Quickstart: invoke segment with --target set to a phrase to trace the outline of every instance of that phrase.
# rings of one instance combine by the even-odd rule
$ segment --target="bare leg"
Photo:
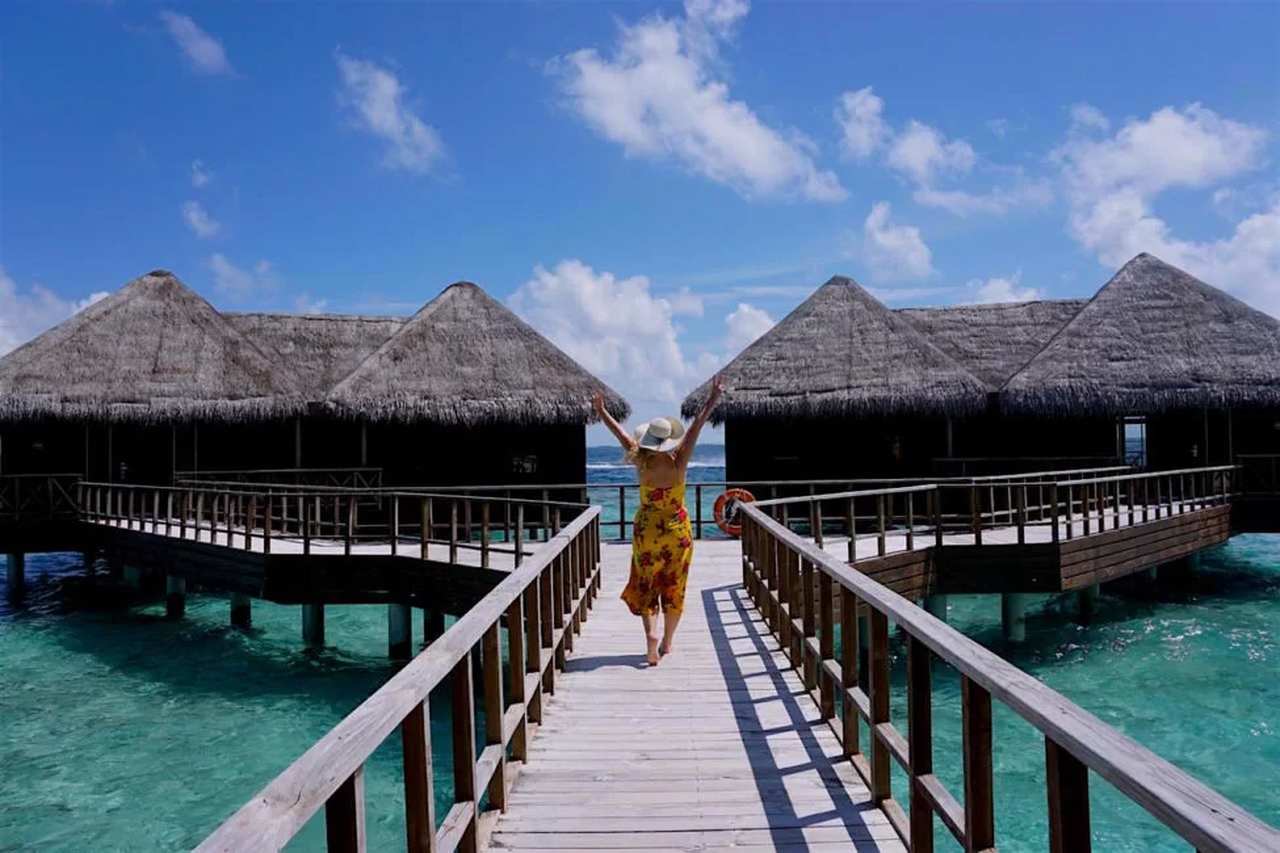
[[[668,610],[664,612],[663,623],[663,639],[660,647],[660,651],[662,655],[669,654],[672,650],[673,638],[681,618],[682,611],[678,610]]]
[[[643,626],[646,638],[647,648],[646,660],[650,666],[654,666],[658,664],[660,659],[658,648],[659,648],[659,641],[654,632],[654,616],[647,613],[641,616]]]

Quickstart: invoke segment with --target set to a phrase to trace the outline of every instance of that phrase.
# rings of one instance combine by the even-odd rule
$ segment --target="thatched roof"
[[[728,417],[857,415],[907,413],[936,413],[974,411],[985,405],[988,388],[951,357],[932,344],[906,317],[890,311],[850,278],[833,277],[778,324],[731,361],[724,370],[727,392],[713,415],[717,423]],[[705,383],[686,399],[681,410],[687,418],[694,415],[704,402],[709,386]]]
[[[1054,412],[1144,413],[1180,407],[1280,405],[1280,321],[1255,309],[1144,252],[1127,263],[1026,366],[1008,380],[1002,393],[1004,405],[1013,411]]]
[[[297,381],[288,368],[274,363],[206,302],[167,271],[157,270],[137,279],[0,359],[0,419],[15,419],[39,416],[153,421],[192,418],[232,420],[288,415],[301,411],[304,404]]]
[[[349,374],[403,326],[405,317],[370,317],[350,315],[298,315],[263,313],[223,313],[231,325],[278,363],[287,364],[299,381],[308,401],[319,402],[324,400],[330,389]]]
[[[926,308],[903,308],[896,311],[906,317],[934,344],[995,390],[1000,387],[1021,368],[1086,304],[1086,299],[1072,300],[1051,300]]]
[[[376,419],[423,420],[464,425],[502,421],[525,423],[585,423],[592,419],[591,398],[596,389],[605,393],[610,411],[620,418],[630,413],[624,400],[499,302],[470,282],[453,284],[407,321],[402,328],[331,391],[328,402],[337,413]]]

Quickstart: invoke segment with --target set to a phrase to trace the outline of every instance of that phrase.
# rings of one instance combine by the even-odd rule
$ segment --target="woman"
[[[646,658],[650,666],[657,665],[662,655],[669,654],[682,611],[688,572],[692,556],[692,529],[684,503],[686,471],[700,432],[724,390],[720,376],[714,377],[707,401],[686,431],[678,418],[656,418],[638,427],[632,437],[606,410],[602,394],[596,394],[593,407],[626,451],[626,459],[636,466],[640,489],[640,503],[633,520],[633,551],[629,580],[620,597],[633,613],[641,617],[647,643]],[[663,634],[661,642],[655,634],[655,617],[660,608],[663,614]]]

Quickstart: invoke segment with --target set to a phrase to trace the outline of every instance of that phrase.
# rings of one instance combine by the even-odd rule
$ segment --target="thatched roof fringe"
[[[337,401],[329,401],[323,409],[338,417],[376,421],[407,422],[422,420],[453,426],[477,426],[500,423],[513,423],[519,425],[550,424],[581,425],[596,419],[589,400],[572,399],[564,400],[514,399],[503,401],[467,400],[435,400],[407,397],[389,397],[375,400],[363,401],[356,407]],[[612,414],[621,419],[627,416],[627,410],[614,402],[608,405]]]
[[[0,421],[18,421],[48,418],[67,420],[100,420],[148,424],[202,420],[230,422],[248,422],[291,417],[307,413],[307,404],[300,398],[273,397],[235,400],[207,400],[167,399],[138,403],[61,399],[48,395],[0,395]]]

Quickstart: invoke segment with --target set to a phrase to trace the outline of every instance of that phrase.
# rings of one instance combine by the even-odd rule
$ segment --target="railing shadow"
[[[790,667],[780,666],[776,659],[776,645],[741,585],[727,585],[702,591],[709,630],[719,665],[734,706],[735,715],[774,848],[798,851],[807,850],[810,844],[848,843],[856,851],[880,851],[881,843],[873,839],[873,825],[888,826],[887,819],[868,824],[867,814],[879,814],[878,807],[869,801],[855,802],[845,784],[858,778],[852,766],[841,754],[833,733],[825,747],[818,734],[826,730],[815,705],[793,678],[787,678]],[[831,807],[817,812],[801,813],[787,784],[802,773],[819,782],[830,799]],[[806,759],[803,763],[780,766],[774,756],[768,738],[794,731]],[[784,724],[780,725],[773,714],[767,721],[762,712],[763,703],[780,702]],[[842,830],[824,837],[820,843],[811,837],[817,827]],[[746,675],[743,664],[759,663],[764,671]],[[770,695],[760,687],[762,677],[774,690]],[[751,644],[749,653],[741,650],[744,639]],[[726,621],[726,613],[737,617],[737,621]],[[720,609],[725,603],[731,606],[726,612]]]

